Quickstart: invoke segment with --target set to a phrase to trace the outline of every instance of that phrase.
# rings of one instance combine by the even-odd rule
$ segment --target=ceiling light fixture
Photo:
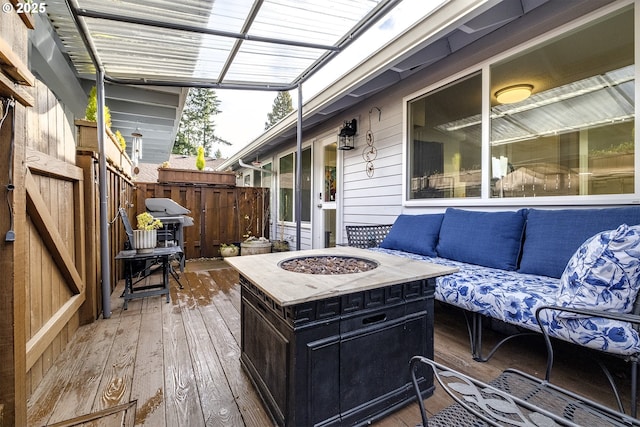
[[[498,90],[495,94],[497,101],[501,104],[507,104],[516,103],[522,101],[526,99],[532,94],[533,86],[529,84],[519,84],[517,85],[509,86],[502,89]]]

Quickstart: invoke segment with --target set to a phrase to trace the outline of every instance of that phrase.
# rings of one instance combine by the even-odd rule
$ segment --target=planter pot
[[[234,172],[225,172],[203,171],[187,169],[159,168],[158,171],[158,182],[163,183],[181,183],[210,185],[214,186],[233,187],[236,185],[236,177]]]
[[[248,242],[241,242],[241,254],[242,256],[246,255],[250,255],[270,253],[272,246],[271,242],[267,241],[252,241]]]
[[[229,247],[221,247],[220,250],[221,256],[224,258],[237,256],[239,253],[239,248],[234,246],[233,247],[227,246]]]
[[[111,130],[105,129],[105,150],[106,160],[117,169],[128,176],[132,176],[133,168],[131,160],[124,150],[120,146]],[[76,119],[75,123],[77,127],[78,142],[77,147],[77,152],[90,152],[99,153],[97,123],[81,119]]]
[[[149,253],[153,251],[157,244],[157,230],[133,230],[133,246],[138,253]]]

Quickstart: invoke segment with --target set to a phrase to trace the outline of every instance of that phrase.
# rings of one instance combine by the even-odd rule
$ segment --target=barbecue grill
[[[179,245],[184,252],[184,238],[183,227],[195,225],[192,217],[186,215],[192,212],[170,198],[146,198],[145,203],[147,211],[162,222],[163,228],[158,230],[158,246],[164,246]],[[180,261],[180,265],[181,271],[184,271],[184,263],[185,257],[183,256]]]

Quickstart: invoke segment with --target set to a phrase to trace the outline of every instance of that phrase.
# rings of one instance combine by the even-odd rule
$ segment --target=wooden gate
[[[250,235],[269,238],[269,189],[248,187],[229,188],[204,185],[174,184],[146,184],[138,183],[136,194],[136,211],[139,213],[145,211],[145,198],[169,198],[190,210],[195,225],[184,228],[185,242],[183,249],[187,258],[212,257],[220,257],[219,248],[221,243],[239,243]]]

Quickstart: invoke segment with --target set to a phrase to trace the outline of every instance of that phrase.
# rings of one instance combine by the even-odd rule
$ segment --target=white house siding
[[[342,158],[342,187],[339,191],[338,212],[342,214],[342,230],[338,232],[338,242],[345,241],[344,226],[352,224],[371,224],[392,223],[400,213],[415,214],[444,212],[447,200],[438,199],[429,207],[429,200],[420,206],[403,206],[404,143],[403,138],[403,98],[423,91],[429,87],[435,87],[463,72],[467,74],[479,70],[482,63],[495,56],[576,19],[606,2],[581,2],[582,6],[564,10],[544,21],[535,21],[535,16],[526,16],[513,23],[491,33],[470,45],[461,49],[431,66],[405,78],[397,84],[340,113],[309,131],[304,131],[303,144],[326,137],[330,132],[336,132],[345,120],[358,119],[358,134],[354,150],[337,152]],[[462,199],[449,199],[451,206],[480,210],[511,210],[523,207],[521,201],[500,200],[483,200],[481,204]],[[373,133],[377,157],[373,162],[375,168],[373,177],[367,177],[362,153],[366,146],[365,133],[370,128]],[[312,247],[310,229],[303,226],[301,245],[303,249]],[[559,199],[549,208],[563,208]],[[295,147],[296,139],[290,139],[287,145],[291,148]],[[288,229],[287,234],[295,236],[295,229]],[[532,199],[528,206],[536,206],[536,201]],[[581,207],[589,207],[588,201]],[[583,8],[588,3],[589,11]],[[375,106],[381,110],[380,116]],[[285,152],[279,148],[278,153]]]
[[[479,69],[481,63],[496,55],[546,32],[557,28],[575,18],[576,10],[559,14],[549,21],[537,23],[533,29],[523,25],[507,26],[497,31],[428,68],[417,73],[380,94],[366,100],[355,108],[340,114],[341,120],[359,116],[359,135],[354,150],[344,152],[343,187],[343,225],[356,224],[375,224],[392,223],[400,213],[414,214],[443,212],[446,208],[441,199],[431,207],[428,200],[421,206],[403,206],[403,173],[405,166],[403,160],[403,98],[440,83],[463,71],[467,74]],[[374,108],[371,117],[371,129],[374,134],[374,145],[378,151],[373,178],[367,177],[362,156],[363,149],[366,145],[365,133],[369,126],[369,110],[375,106],[382,110],[381,121],[378,123],[378,112]],[[513,205],[484,200],[484,206],[461,199],[450,199],[450,205],[475,210],[511,210],[521,208],[523,202],[507,201]],[[557,200],[550,208],[564,208],[569,206],[561,206]],[[529,206],[535,206],[537,202],[531,199]]]

